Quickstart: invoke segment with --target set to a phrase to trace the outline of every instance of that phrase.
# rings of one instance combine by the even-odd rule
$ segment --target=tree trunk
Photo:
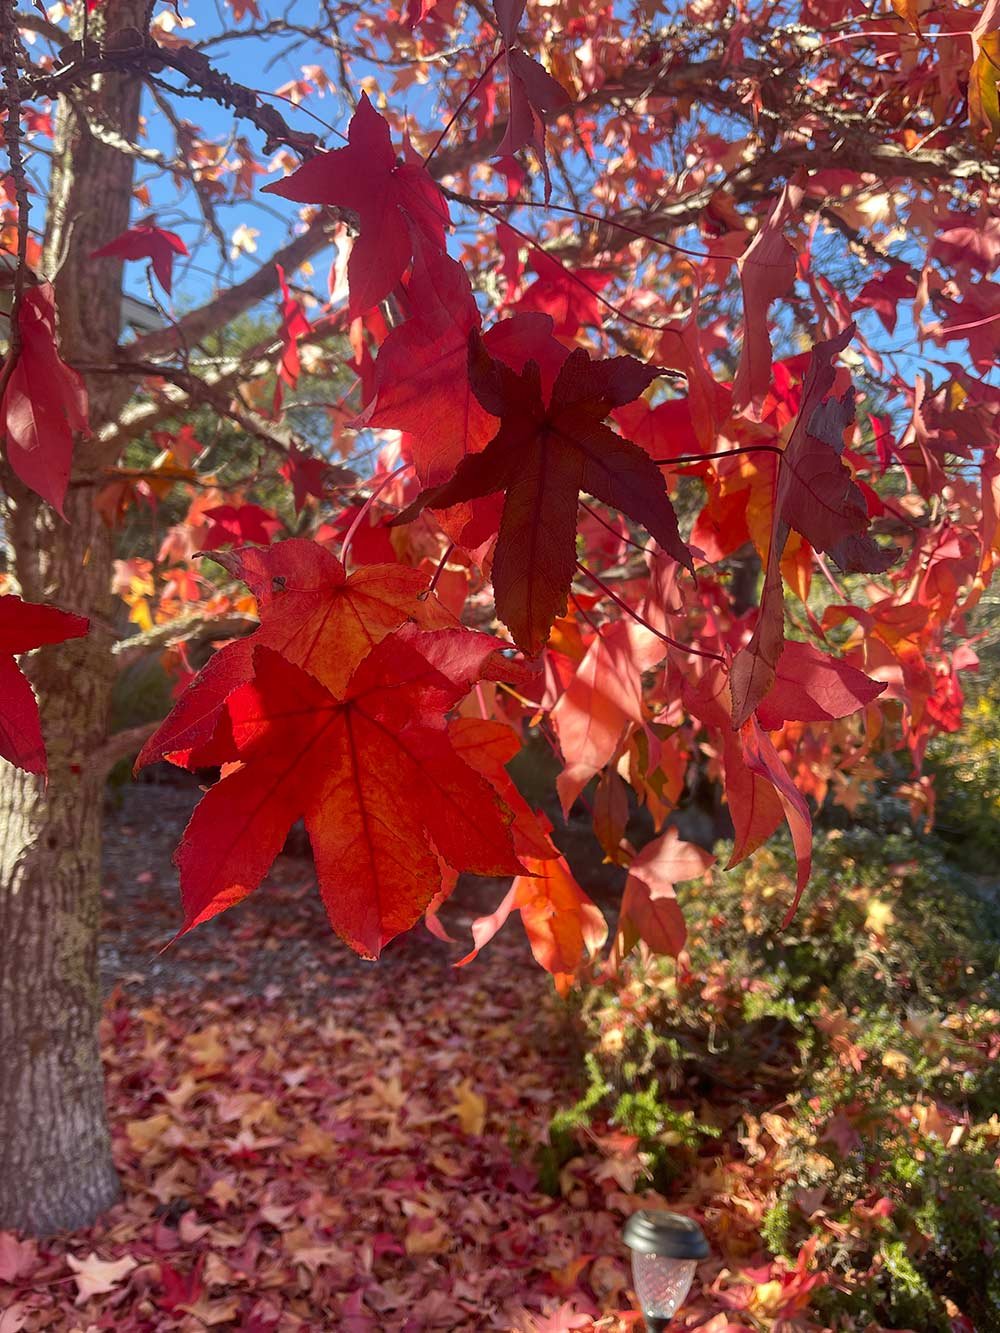
[[[95,755],[106,738],[114,666],[111,652],[112,539],[92,503],[103,465],[98,440],[79,441],[64,523],[33,496],[12,484],[7,500],[7,529],[21,592],[29,600],[45,600],[92,619],[88,638],[40,650],[25,663],[39,701],[49,760],[48,784],[0,764],[0,1225],[39,1234],[87,1225],[118,1196],[118,1183],[111,1157],[97,1030],[100,1008],[97,971],[103,771],[96,771]],[[59,107],[45,242],[45,271],[55,277],[62,357],[71,364],[112,364],[119,338],[121,264],[88,256],[128,226],[134,158],[88,134],[87,119],[135,141],[142,84],[136,76],[106,75],[76,89],[77,109],[64,102]],[[121,27],[146,28],[147,0],[108,0],[89,16],[89,35],[97,40]],[[116,416],[129,389],[115,375],[87,374],[93,432]],[[86,6],[76,5],[73,36],[80,36]]]

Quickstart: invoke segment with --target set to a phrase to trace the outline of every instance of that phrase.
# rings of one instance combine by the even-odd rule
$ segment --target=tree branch
[[[168,648],[178,643],[210,642],[240,637],[258,626],[257,618],[235,613],[208,617],[200,612],[193,612],[175,620],[138,634],[121,639],[113,645],[112,651],[119,673],[151,653]]]
[[[89,764],[98,774],[105,775],[121,760],[134,757],[160,725],[160,721],[152,721],[125,729],[110,736],[90,757]]]
[[[30,199],[21,141],[22,90],[20,72],[24,57],[18,30],[15,0],[0,0],[0,61],[3,67],[3,85],[0,98],[8,111],[3,131],[17,203],[17,262],[13,277],[13,292],[10,313],[10,338],[7,356],[0,375],[0,400],[19,360],[21,346],[21,331],[18,317],[27,275],[27,246],[29,235]]]
[[[277,291],[279,285],[275,266],[280,265],[289,274],[330,244],[329,230],[335,219],[336,210],[330,209],[315,217],[304,232],[276,252],[245,280],[225,290],[208,302],[185,315],[172,326],[140,336],[127,350],[137,360],[154,360],[198,344],[210,334],[232,322],[248,310]]]

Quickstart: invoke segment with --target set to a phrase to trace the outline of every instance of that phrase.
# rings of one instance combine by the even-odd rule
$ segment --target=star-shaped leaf
[[[347,146],[309,159],[287,178],[264,187],[264,191],[299,202],[336,206],[354,212],[360,223],[360,235],[354,244],[348,263],[351,318],[361,316],[390,294],[412,258],[414,228],[430,246],[443,250],[445,230],[451,220],[445,198],[422,163],[398,161],[391,143],[389,126],[363,93],[350,123]]]
[[[554,618],[564,611],[575,564],[578,496],[583,490],[639,522],[671,557],[690,567],[690,555],[679,536],[676,517],[661,472],[646,453],[602,424],[613,408],[634,400],[661,372],[630,357],[593,361],[583,349],[576,349],[563,364],[546,402],[537,365],[530,360],[519,374],[490,355],[475,332],[470,339],[470,378],[476,395],[487,411],[500,418],[499,431],[482,451],[462,459],[452,480],[424,492],[396,521],[407,522],[425,507],[442,509],[504,490],[506,496],[492,571],[497,612],[522,650],[533,656],[544,647]]]
[[[180,698],[175,708],[139,754],[137,768],[164,758],[182,766],[199,767],[213,762],[206,748],[214,737],[227,696],[252,677],[252,657],[255,647],[267,646],[310,673],[332,692],[342,691],[355,668],[374,646],[412,617],[427,627],[451,622],[433,599],[418,600],[429,584],[427,573],[401,565],[369,565],[347,574],[338,558],[318,544],[304,539],[291,539],[270,547],[245,547],[229,554],[212,557],[249,586],[257,599],[261,625],[252,635],[222,647]]]
[[[167,294],[172,294],[172,272],[175,255],[187,256],[189,252],[183,240],[176,234],[153,225],[144,224],[129,228],[107,244],[92,253],[91,258],[115,257],[125,260],[150,259],[156,277]]]
[[[442,884],[438,855],[455,870],[490,875],[518,874],[521,869],[511,838],[512,814],[491,786],[457,755],[446,730],[445,714],[467,691],[440,673],[412,644],[394,638],[385,640],[362,662],[343,691],[334,695],[312,676],[267,648],[255,649],[252,680],[226,699],[230,759],[242,763],[212,788],[196,810],[174,859],[180,869],[185,931],[236,903],[258,886],[295,821],[303,817],[312,844],[323,901],[334,929],[360,954],[375,958],[390,939],[415,923]]]

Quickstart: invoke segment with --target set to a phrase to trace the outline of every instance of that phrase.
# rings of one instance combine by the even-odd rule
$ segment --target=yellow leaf
[[[907,1075],[910,1065],[908,1058],[902,1052],[889,1050],[882,1055],[882,1065],[901,1078]]]
[[[486,1099],[474,1091],[470,1082],[467,1078],[458,1087],[454,1110],[460,1121],[464,1133],[480,1136],[485,1128],[487,1110]]]
[[[173,1123],[170,1114],[163,1112],[144,1119],[136,1119],[126,1123],[126,1134],[133,1148],[143,1155],[160,1142]]]
[[[920,32],[919,21],[919,0],[891,0],[892,7],[899,16],[916,32]]]
[[[439,1221],[429,1219],[425,1220],[414,1220],[408,1227],[404,1241],[406,1251],[409,1257],[443,1252],[449,1249],[451,1243],[448,1231]]]
[[[888,928],[894,923],[895,919],[892,907],[886,902],[876,899],[871,902],[868,907],[865,923],[866,930],[878,936],[884,936]]]
[[[781,1282],[777,1280],[771,1280],[765,1283],[756,1285],[750,1301],[750,1308],[755,1314],[767,1317],[775,1315],[785,1299]]]
[[[973,41],[977,54],[970,71],[968,98],[970,128],[974,138],[981,138],[991,148],[1000,133],[1000,45],[1000,31],[982,32],[977,29],[973,34]]]
[[[331,1133],[308,1121],[298,1134],[297,1141],[290,1150],[290,1155],[299,1158],[314,1158],[330,1162],[339,1155],[339,1146]]]
[[[130,602],[131,606],[129,617],[130,622],[136,624],[141,632],[147,632],[152,629],[153,624],[148,602],[144,597],[138,597],[134,601],[126,596],[125,600]]]
[[[218,1024],[211,1024],[200,1030],[189,1034],[184,1038],[183,1045],[193,1064],[202,1068],[203,1074],[221,1073],[229,1068],[229,1052],[226,1046],[220,1041]]]
[[[79,1260],[70,1254],[66,1256],[68,1265],[74,1272],[78,1292],[77,1305],[85,1302],[90,1296],[111,1293],[129,1273],[138,1265],[134,1258],[127,1256],[117,1261],[101,1261],[93,1251],[85,1260]]]
[[[240,1309],[239,1297],[225,1297],[218,1299],[212,1299],[203,1294],[195,1303],[175,1307],[191,1315],[203,1327],[213,1327],[220,1324],[231,1322],[239,1317]]]

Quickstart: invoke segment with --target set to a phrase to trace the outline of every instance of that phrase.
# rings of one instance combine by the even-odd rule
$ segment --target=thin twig
[[[632,619],[652,633],[662,641],[680,651],[724,663],[726,659],[720,654],[685,644],[658,630],[628,604],[596,574],[579,561],[575,561],[577,569],[593,582]]]
[[[3,67],[4,84],[1,99],[7,111],[4,133],[18,208],[17,264],[13,281],[13,294],[10,315],[10,339],[8,353],[0,375],[0,401],[5,392],[21,354],[21,333],[19,315],[27,274],[27,252],[30,203],[28,185],[22,151],[21,105],[22,101],[20,74],[23,55],[17,23],[16,0],[0,0],[0,61]]]

